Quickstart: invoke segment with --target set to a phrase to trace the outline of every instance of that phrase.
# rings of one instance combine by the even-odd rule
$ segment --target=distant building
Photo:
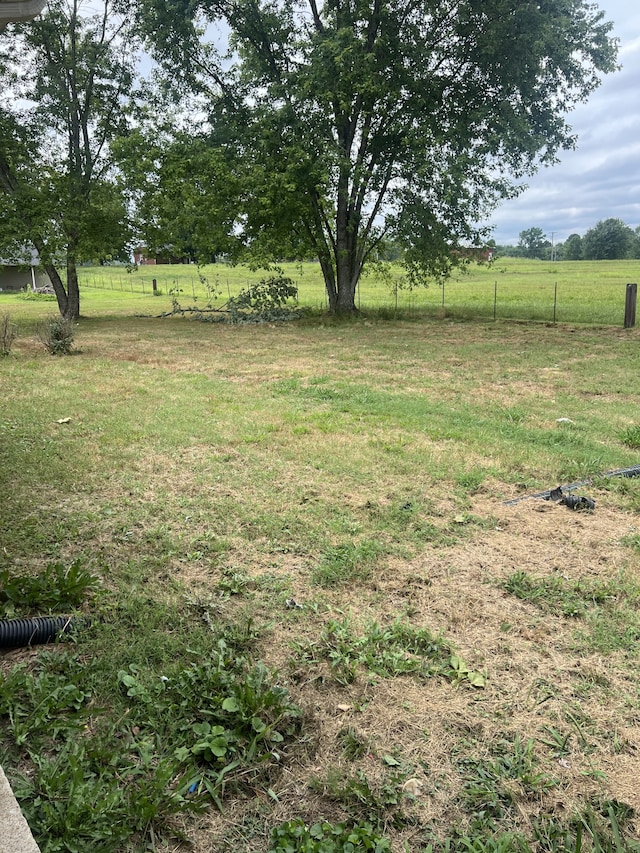
[[[25,248],[24,253],[20,257],[6,258],[0,258],[0,291],[14,291],[27,290],[34,291],[43,288],[52,288],[51,280],[40,264],[37,252],[33,249]]]
[[[495,247],[487,246],[481,247],[466,247],[454,250],[452,254],[458,256],[474,260],[479,263],[489,263],[494,259],[496,251]]]
[[[146,247],[137,247],[133,252],[134,262],[136,266],[151,265],[156,265],[156,259],[148,256],[148,251]]]

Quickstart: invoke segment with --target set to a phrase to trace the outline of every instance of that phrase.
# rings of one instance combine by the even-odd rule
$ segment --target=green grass
[[[640,280],[640,261],[549,262],[499,257],[492,265],[472,265],[457,274],[443,286],[433,283],[426,288],[396,290],[396,283],[402,281],[402,269],[393,269],[391,286],[374,274],[362,278],[356,296],[356,304],[363,311],[388,317],[441,316],[458,319],[481,318],[509,318],[550,322],[623,326],[626,284]],[[269,274],[264,271],[217,264],[201,268],[187,265],[144,266],[129,274],[123,267],[82,267],[79,271],[81,290],[87,297],[87,306],[82,302],[82,310],[104,316],[115,316],[120,313],[123,299],[128,299],[132,311],[142,314],[158,314],[171,310],[172,298],[183,308],[204,308],[209,302],[215,307],[222,307],[229,299]],[[299,289],[299,306],[314,310],[326,308],[326,296],[319,266],[315,263],[281,264],[286,275],[292,278]],[[0,310],[11,304],[12,296],[0,293]],[[157,281],[158,295],[153,296],[153,279]]]
[[[503,588],[518,598],[532,602],[543,611],[566,617],[586,620],[586,629],[578,628],[576,633],[581,646],[597,649],[605,655],[616,649],[634,650],[640,638],[640,584],[632,577],[619,576],[606,582],[586,580],[569,581],[557,576],[534,578],[522,571],[512,574],[503,584]],[[633,538],[625,540],[633,547],[635,542]]]
[[[90,616],[75,636],[52,648],[0,657],[0,756],[43,852],[73,851],[74,838],[102,853],[170,849],[184,833],[198,849],[265,851],[285,844],[341,850],[350,838],[399,850],[576,850],[593,835],[604,850],[630,850],[636,819],[618,806],[616,756],[632,757],[632,733],[640,704],[638,642],[639,480],[599,480],[602,472],[637,464],[638,332],[611,328],[439,319],[429,310],[402,320],[385,320],[380,313],[340,322],[313,312],[297,323],[236,327],[146,316],[166,309],[168,297],[86,287],[72,356],[51,357],[35,336],[37,321],[51,314],[51,302],[0,295],[19,333],[0,365],[0,606],[5,617],[61,612]],[[505,499],[595,475],[596,513],[583,516],[549,504],[539,533],[533,507],[504,508]],[[544,560],[549,541],[561,550],[563,571],[551,572]],[[573,542],[592,571],[588,582],[572,568]]]
[[[394,270],[391,287],[373,274],[362,279],[356,295],[356,303],[361,310],[412,313],[417,311],[459,318],[484,317],[513,318],[547,321],[623,325],[626,283],[640,279],[640,261],[596,262],[543,262],[504,258],[489,266],[471,265],[442,286],[433,283],[427,288],[412,290],[398,289],[396,302],[396,282],[402,281],[402,270]],[[80,270],[82,285],[108,293],[131,291],[149,295],[154,277],[163,293],[153,304],[166,302],[172,293],[183,307],[204,305],[210,293],[200,279],[197,267],[174,265],[141,268],[129,275],[116,268]],[[222,305],[228,298],[264,277],[264,272],[212,264],[202,269],[201,274],[216,294],[213,305]],[[298,285],[300,306],[323,309],[326,305],[323,280],[317,264],[307,263],[302,265],[284,264],[282,269]]]

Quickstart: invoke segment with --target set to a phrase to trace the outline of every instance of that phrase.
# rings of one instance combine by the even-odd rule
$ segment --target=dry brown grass
[[[69,485],[16,480],[15,496],[30,491],[32,513],[73,517],[79,532],[59,537],[59,556],[72,560],[79,547],[116,576],[121,566],[157,549],[152,568],[138,581],[151,595],[207,600],[229,624],[251,618],[260,631],[259,656],[278,673],[304,712],[303,735],[266,791],[229,801],[226,810],[181,819],[190,845],[159,848],[197,852],[262,850],[270,827],[293,816],[339,820],[354,816],[321,785],[332,774],[363,772],[374,785],[389,771],[381,756],[397,755],[420,785],[402,807],[415,820],[398,828],[384,815],[395,852],[420,850],[427,830],[440,837],[469,822],[460,758],[489,759],[498,740],[534,739],[539,770],[557,783],[539,794],[516,790],[508,826],[530,835],[532,820],[545,813],[566,820],[593,799],[618,800],[635,809],[631,828],[640,837],[640,673],[637,650],[621,647],[600,652],[588,638],[588,620],[551,614],[506,592],[499,584],[517,571],[575,581],[626,581],[640,585],[640,553],[623,541],[639,531],[638,514],[615,488],[591,487],[597,511],[584,514],[533,498],[508,506],[506,500],[534,491],[535,476],[552,486],[557,464],[587,463],[602,450],[623,455],[616,437],[619,425],[637,419],[638,391],[629,391],[629,370],[616,349],[638,342],[639,333],[446,323],[234,328],[171,320],[159,328],[139,319],[116,324],[93,320],[83,324],[77,340],[81,353],[55,372],[27,338],[15,341],[14,359],[39,368],[7,379],[7,409],[42,401],[42,424],[53,431],[55,452],[75,453],[86,469]],[[317,641],[329,619],[347,617],[360,629],[372,621],[387,625],[399,617],[445,638],[471,667],[488,674],[482,691],[441,678],[372,677],[361,669],[352,684],[338,684],[327,661],[302,662],[296,648]],[[448,438],[430,424],[369,415],[365,407],[341,421],[340,407],[303,396],[320,377],[336,388],[343,382],[449,406],[454,420],[469,406],[479,417],[512,409],[527,427],[561,437],[555,417],[571,416],[602,437],[551,456],[543,446],[524,456],[507,418],[502,455],[495,455],[499,432]],[[324,588],[310,582],[323,547],[370,537],[386,546],[367,580]],[[416,501],[418,517],[437,532],[421,541],[382,523],[385,513],[408,499]],[[189,557],[192,542],[205,531],[224,539],[225,547],[215,556]],[[356,760],[344,755],[340,737],[349,728],[371,747]],[[239,571],[248,579],[239,594],[219,596],[219,585],[229,571]],[[298,382],[299,400],[275,396],[274,386],[292,378]],[[546,743],[549,728],[568,736],[566,753],[559,755]],[[116,414],[123,420],[122,432],[104,436],[99,418]],[[47,560],[27,550],[11,559],[17,568]],[[480,472],[481,486],[466,489],[457,482],[467,471]],[[180,413],[201,410],[201,420],[180,432]],[[54,424],[53,412],[73,417],[66,434]],[[300,526],[288,532],[274,526],[283,518]],[[164,438],[162,417],[176,413]],[[285,598],[294,598],[302,608],[287,608]]]
[[[549,615],[499,589],[495,583],[518,570],[537,576],[554,575],[568,579],[614,580],[623,571],[640,582],[640,565],[620,540],[639,529],[636,515],[608,505],[608,493],[601,493],[596,513],[578,514],[554,504],[530,499],[509,507],[483,495],[472,502],[474,514],[495,517],[495,526],[460,544],[448,548],[429,549],[413,559],[391,559],[365,587],[321,593],[329,613],[346,613],[362,625],[370,618],[384,623],[410,611],[412,624],[444,635],[471,666],[488,672],[487,687],[482,691],[436,679],[423,683],[408,676],[372,680],[363,673],[352,685],[336,685],[327,667],[298,668],[290,688],[305,711],[312,734],[307,751],[284,771],[273,789],[279,801],[263,801],[271,825],[294,814],[309,820],[346,818],[343,809],[308,789],[309,777],[325,778],[329,773],[363,770],[373,784],[386,771],[380,754],[402,755],[420,783],[420,793],[405,809],[420,826],[394,832],[394,850],[417,849],[426,826],[440,836],[465,819],[459,804],[462,782],[456,760],[466,753],[489,757],[491,746],[501,739],[534,738],[541,771],[558,783],[535,799],[520,791],[513,826],[528,834],[532,819],[548,813],[567,819],[594,799],[623,801],[637,812],[631,830],[640,836],[640,716],[635,664],[630,666],[628,652],[598,653],[576,643],[577,620]],[[196,850],[227,849],[246,843],[247,813],[255,818],[256,802],[236,803],[229,814],[204,816],[189,833]],[[292,641],[317,636],[325,617],[306,609],[272,624],[265,648],[266,663],[287,673]],[[370,753],[355,763],[341,755],[339,733],[348,726],[373,745]],[[292,557],[281,565],[298,601],[304,604],[310,592],[302,565]],[[545,725],[569,735],[569,749],[560,757],[541,741],[549,739]],[[583,722],[578,733],[567,713]]]

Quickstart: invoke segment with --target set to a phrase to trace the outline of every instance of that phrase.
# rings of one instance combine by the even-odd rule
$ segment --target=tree
[[[220,149],[209,144],[209,140],[201,136],[179,133],[172,135],[140,126],[114,144],[114,150],[132,207],[137,210],[136,225],[139,238],[151,254],[168,254],[207,262],[220,253],[234,255],[236,240],[233,235],[240,189],[238,181],[228,166]]]
[[[550,245],[547,240],[546,235],[539,227],[533,227],[519,232],[519,246],[521,250],[521,254],[526,257],[533,258],[542,258],[546,246]]]
[[[635,239],[635,235],[632,229],[619,219],[610,218],[598,222],[595,226],[587,231],[582,241],[583,256],[584,260],[600,260],[604,259],[611,260],[624,259],[629,257]]]
[[[356,286],[365,264],[387,235],[402,246],[412,277],[443,275],[465,255],[456,248],[483,243],[487,232],[478,226],[499,201],[518,192],[512,180],[533,172],[542,163],[553,163],[558,151],[575,143],[563,115],[598,86],[600,73],[614,71],[616,47],[602,13],[584,0],[546,0],[542,4],[509,0],[311,0],[187,0],[141,0],[145,31],[155,37],[157,58],[179,75],[181,85],[195,85],[206,94],[213,133],[227,129],[226,150],[236,153],[237,173],[245,182],[239,222],[245,247],[260,255],[285,244],[288,250],[316,253],[322,269],[331,311],[353,311]],[[217,58],[211,46],[203,47],[197,28],[221,22],[231,30],[231,50],[226,61]]]
[[[104,257],[122,250],[127,238],[127,212],[108,157],[110,140],[124,130],[125,106],[133,81],[133,40],[129,20],[111,0],[92,5],[99,13],[82,17],[80,0],[50,0],[46,10],[38,20],[15,27],[11,33],[10,55],[20,57],[19,64],[6,56],[0,63],[0,79],[6,96],[0,104],[0,212],[7,226],[3,240],[17,247],[29,242],[35,247],[52,282],[62,317],[77,320],[81,309],[76,265],[84,260]],[[64,279],[57,270],[61,264],[66,268]]]
[[[571,234],[564,243],[564,254],[563,256],[565,260],[582,260],[582,238],[577,234]]]

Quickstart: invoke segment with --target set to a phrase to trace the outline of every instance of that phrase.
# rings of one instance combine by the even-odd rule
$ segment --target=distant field
[[[404,314],[415,312],[463,318],[492,317],[593,324],[619,325],[623,323],[626,283],[640,281],[640,260],[587,262],[544,262],[505,258],[487,266],[474,265],[445,284],[444,288],[437,284],[411,291],[402,287],[402,270],[398,267],[391,286],[373,275],[362,278],[355,302],[363,310],[387,310]],[[202,304],[207,298],[207,285],[215,291],[214,305],[222,305],[229,297],[270,273],[219,264],[200,268],[186,265],[162,265],[143,267],[132,273],[117,267],[81,268],[80,279],[83,290],[152,295],[154,278],[160,294],[153,302],[154,310],[168,310],[172,292],[183,307],[192,304]],[[300,305],[316,309],[326,308],[326,296],[319,266],[313,263],[283,265],[284,272],[298,284]]]
[[[356,296],[356,303],[363,312],[374,312],[390,318],[447,317],[454,319],[491,318],[592,325],[623,326],[626,284],[640,281],[640,260],[607,262],[541,262],[507,258],[490,265],[474,266],[445,283],[444,288],[436,283],[412,291],[402,287],[402,269],[396,268],[392,287],[374,275],[363,277]],[[211,293],[213,307],[223,307],[229,297],[272,273],[219,264],[200,268],[187,265],[162,265],[143,267],[129,274],[124,267],[82,267],[79,272],[81,287],[81,314],[87,318],[161,314],[171,311],[174,297],[183,309],[192,306],[205,307]],[[325,311],[327,304],[323,281],[317,263],[283,264],[284,271],[299,287],[299,305],[313,310]],[[12,313],[28,323],[56,309],[54,298],[31,300],[19,294],[0,293],[0,311]],[[153,295],[153,279],[158,291]]]

